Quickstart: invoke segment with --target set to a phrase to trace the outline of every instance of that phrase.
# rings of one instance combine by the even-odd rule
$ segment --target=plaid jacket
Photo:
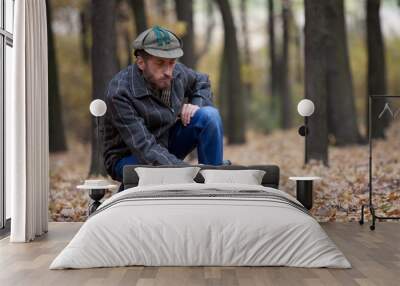
[[[143,163],[153,165],[186,164],[168,151],[168,145],[169,129],[175,124],[187,97],[187,102],[201,106],[213,105],[209,79],[207,75],[195,71],[178,62],[173,72],[173,79],[171,85],[171,108],[166,105],[152,92],[136,64],[130,65],[116,74],[109,84],[106,96],[107,111],[104,124],[104,156],[106,171],[115,179],[114,164],[120,159],[131,154],[139,159]]]

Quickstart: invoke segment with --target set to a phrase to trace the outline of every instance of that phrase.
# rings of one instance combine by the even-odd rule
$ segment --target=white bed
[[[276,266],[350,268],[348,261],[320,226],[294,198],[279,190],[263,186],[232,184],[207,184],[191,183],[181,184],[134,187],[114,195],[103,203],[96,212],[85,222],[72,240],[50,265],[50,269],[108,267],[135,265],[158,266]],[[193,193],[200,194],[193,197]]]

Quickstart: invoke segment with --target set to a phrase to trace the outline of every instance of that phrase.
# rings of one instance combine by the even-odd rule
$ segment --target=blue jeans
[[[218,111],[216,108],[209,106],[198,108],[187,127],[183,125],[181,120],[179,120],[171,127],[169,135],[169,144],[168,149],[170,153],[175,155],[179,159],[183,160],[193,149],[197,147],[198,161],[200,164],[221,165],[223,160],[223,132],[222,121]],[[118,180],[122,181],[123,173],[123,167],[126,165],[144,164],[135,157],[130,155],[121,159],[115,164],[114,171]]]

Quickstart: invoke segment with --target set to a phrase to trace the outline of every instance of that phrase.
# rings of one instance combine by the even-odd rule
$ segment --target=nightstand
[[[94,202],[90,203],[88,211],[89,215],[93,213],[101,204],[100,200],[103,198],[107,189],[113,189],[117,187],[117,185],[109,184],[107,181],[103,180],[87,180],[86,179],[85,184],[76,186],[78,189],[89,190],[89,196],[93,201]]]
[[[290,180],[296,181],[296,196],[297,200],[303,204],[305,208],[309,210],[312,208],[313,202],[313,196],[312,191],[313,185],[313,181],[322,179],[320,178],[322,177],[311,176],[307,177],[289,177]]]

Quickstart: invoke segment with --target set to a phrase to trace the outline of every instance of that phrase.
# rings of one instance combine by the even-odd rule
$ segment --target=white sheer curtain
[[[11,189],[11,231],[10,242],[28,242],[48,231],[49,158],[48,151],[48,88],[46,8],[45,0],[19,0],[15,3],[14,34],[14,49],[13,91],[6,102],[6,187]]]

